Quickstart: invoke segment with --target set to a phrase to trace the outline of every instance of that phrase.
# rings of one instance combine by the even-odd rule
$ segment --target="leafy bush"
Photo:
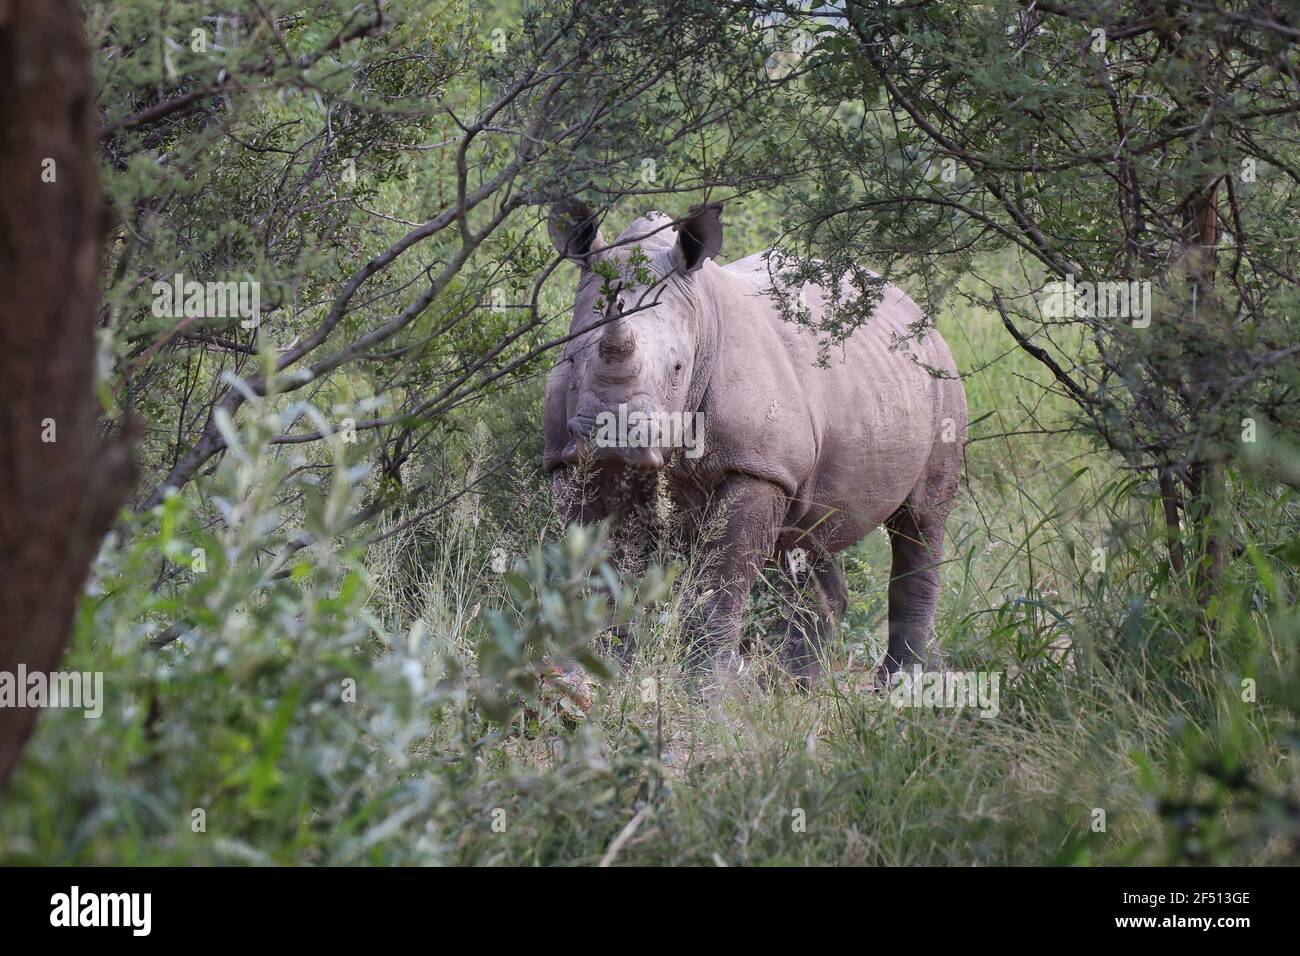
[[[577,527],[563,540],[537,550],[505,577],[515,607],[489,610],[474,656],[459,659],[419,620],[398,631],[387,627],[368,608],[370,582],[361,545],[342,527],[369,473],[349,462],[349,445],[336,439],[333,466],[323,478],[273,449],[285,420],[312,409],[262,409],[242,433],[224,423],[230,449],[207,488],[222,519],[210,528],[183,495],[173,495],[104,548],[81,610],[67,669],[105,672],[107,695],[102,717],[86,720],[78,710],[48,712],[4,807],[0,858],[8,862],[122,863],[239,862],[269,863],[440,862],[453,857],[463,829],[479,825],[497,781],[485,771],[500,761],[525,705],[548,722],[541,679],[555,660],[574,661],[592,675],[609,675],[593,648],[594,637],[660,598],[671,579],[655,569],[640,587],[624,585],[609,569],[603,535]],[[298,534],[281,531],[288,517],[273,505],[292,486],[311,543],[294,550]],[[159,622],[187,621],[179,633]]]

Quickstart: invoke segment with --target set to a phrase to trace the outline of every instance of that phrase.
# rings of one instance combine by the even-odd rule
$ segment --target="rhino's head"
[[[554,211],[549,228],[558,251],[581,266],[571,331],[577,335],[566,347],[563,360],[570,363],[566,413],[568,441],[560,460],[573,465],[589,452],[599,465],[659,471],[675,447],[697,453],[702,438],[696,413],[702,392],[701,344],[705,328],[697,273],[722,247],[721,206],[703,206],[678,223],[656,212],[635,221],[613,244],[604,244],[593,212],[583,204],[572,203]]]

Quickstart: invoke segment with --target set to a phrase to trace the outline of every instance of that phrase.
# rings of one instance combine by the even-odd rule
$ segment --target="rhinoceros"
[[[592,208],[573,200],[553,208],[548,229],[559,253],[580,266],[570,337],[548,379],[544,404],[544,466],[567,509],[566,520],[586,523],[653,510],[657,488],[666,491],[676,523],[688,538],[704,539],[702,610],[689,629],[690,658],[698,666],[735,667],[747,597],[763,568],[778,567],[783,585],[813,595],[813,620],[793,614],[781,639],[780,661],[806,682],[819,675],[823,645],[846,610],[849,594],[835,555],[883,523],[892,546],[887,652],[874,673],[881,684],[902,668],[937,666],[938,650],[933,631],[946,526],[963,465],[968,413],[963,388],[948,346],[905,293],[887,284],[870,319],[828,352],[815,330],[782,317],[769,253],[758,253],[720,267],[714,260],[722,248],[721,205],[701,206],[679,221],[655,212],[637,219],[610,245],[603,240]],[[827,306],[826,291],[810,283],[802,287],[801,305],[817,320]]]

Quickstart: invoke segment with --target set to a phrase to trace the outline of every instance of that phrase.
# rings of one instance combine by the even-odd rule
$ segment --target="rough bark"
[[[133,471],[125,441],[103,438],[95,383],[98,280],[106,214],[99,183],[96,150],[100,129],[94,106],[89,53],[76,0],[0,0],[0,277],[0,464],[0,672],[57,670],[69,637],[75,608],[93,555],[129,489]],[[6,784],[36,722],[37,710],[0,707],[0,788]]]

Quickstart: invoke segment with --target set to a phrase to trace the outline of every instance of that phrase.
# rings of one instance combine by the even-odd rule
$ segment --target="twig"
[[[1089,405],[1095,404],[1095,399],[1078,385],[1073,380],[1045,350],[1032,344],[1015,326],[1010,319],[997,291],[993,289],[993,298],[1004,325],[1020,347],[1050,370],[1054,376],[1071,394],[1080,404]]]
[[[635,833],[650,811],[654,804],[646,803],[632,818],[624,827],[613,841],[599,862],[598,867],[604,868],[610,866],[620,850]]]

